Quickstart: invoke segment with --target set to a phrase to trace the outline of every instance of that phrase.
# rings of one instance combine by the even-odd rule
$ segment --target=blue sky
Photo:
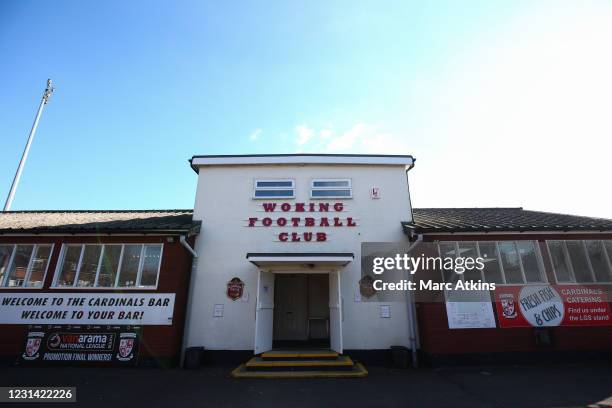
[[[611,128],[608,96],[612,94],[612,58],[610,54],[612,3],[606,2],[464,2],[158,2],[5,1],[0,3],[0,198],[6,197],[47,77],[53,78],[57,89],[45,111],[12,209],[83,209],[192,208],[196,178],[186,162],[193,154],[322,152],[327,153],[408,153],[418,158],[411,174],[411,190],[414,206],[522,206],[526,208],[612,218],[608,166]]]

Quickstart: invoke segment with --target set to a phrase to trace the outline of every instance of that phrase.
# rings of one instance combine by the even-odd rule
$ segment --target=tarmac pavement
[[[370,373],[365,379],[255,380],[238,380],[228,377],[233,366],[204,367],[196,370],[142,368],[24,367],[0,367],[0,386],[77,386],[77,403],[51,403],[55,406],[113,407],[265,407],[352,407],[571,407],[612,407],[612,367],[602,363],[583,364],[509,365],[469,367],[427,368],[397,370],[380,367],[367,367]],[[22,407],[42,404],[10,404]]]

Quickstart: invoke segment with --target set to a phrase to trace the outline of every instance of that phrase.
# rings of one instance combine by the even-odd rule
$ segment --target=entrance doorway
[[[275,274],[274,292],[273,347],[314,347],[329,348],[330,328],[329,320],[330,316],[329,301],[329,274],[308,274]]]
[[[286,272],[282,270],[259,270],[258,278],[255,325],[254,353],[258,354],[271,350],[274,342],[302,342],[309,346],[308,342],[325,341],[329,348],[341,354],[343,349],[342,332],[342,302],[339,270],[330,270],[305,273]],[[284,279],[284,275],[294,275]],[[325,287],[324,279],[328,283]]]

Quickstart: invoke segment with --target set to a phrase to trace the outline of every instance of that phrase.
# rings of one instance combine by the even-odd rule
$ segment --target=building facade
[[[530,211],[519,208],[412,208],[407,173],[415,165],[412,156],[287,154],[281,155],[194,156],[190,163],[198,178],[194,210],[88,211],[23,211],[0,213],[0,359],[21,364],[40,363],[146,364],[170,365],[180,363],[189,348],[204,348],[213,359],[238,359],[284,348],[331,349],[340,355],[351,354],[365,362],[387,361],[392,346],[413,350],[413,358],[430,362],[481,359],[508,360],[594,354],[598,357],[612,353],[612,314],[609,292],[612,287],[612,220]],[[443,290],[381,291],[374,288],[371,257],[377,247],[447,258],[484,257],[484,269],[457,274],[435,269],[414,275],[411,280],[430,280],[441,284],[471,281],[496,284],[496,290],[482,289],[468,293]],[[393,281],[408,275],[390,275]]]
[[[403,300],[386,303],[382,314],[380,304],[360,301],[359,294],[361,243],[369,241],[395,242],[408,240],[401,227],[401,221],[411,221],[411,208],[406,171],[414,164],[411,156],[325,155],[265,155],[261,156],[195,156],[190,163],[199,176],[193,217],[204,225],[194,245],[199,255],[192,278],[185,346],[202,346],[209,350],[247,350],[257,354],[272,349],[275,345],[309,343],[327,346],[341,353],[345,350],[382,350],[394,345],[408,346],[411,320]],[[233,282],[241,286],[237,295],[232,294]]]

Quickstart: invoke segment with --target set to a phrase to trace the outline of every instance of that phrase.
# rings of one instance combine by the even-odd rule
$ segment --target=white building
[[[407,173],[415,161],[411,156],[297,154],[289,155],[195,156],[190,161],[198,177],[193,219],[203,222],[194,250],[200,255],[193,267],[185,333],[185,347],[202,346],[209,350],[252,350],[257,354],[271,349],[279,343],[327,343],[334,351],[387,349],[392,345],[409,346],[410,321],[405,300],[390,302],[363,301],[359,292],[361,273],[360,254],[362,242],[408,242],[401,221],[412,221]]]

